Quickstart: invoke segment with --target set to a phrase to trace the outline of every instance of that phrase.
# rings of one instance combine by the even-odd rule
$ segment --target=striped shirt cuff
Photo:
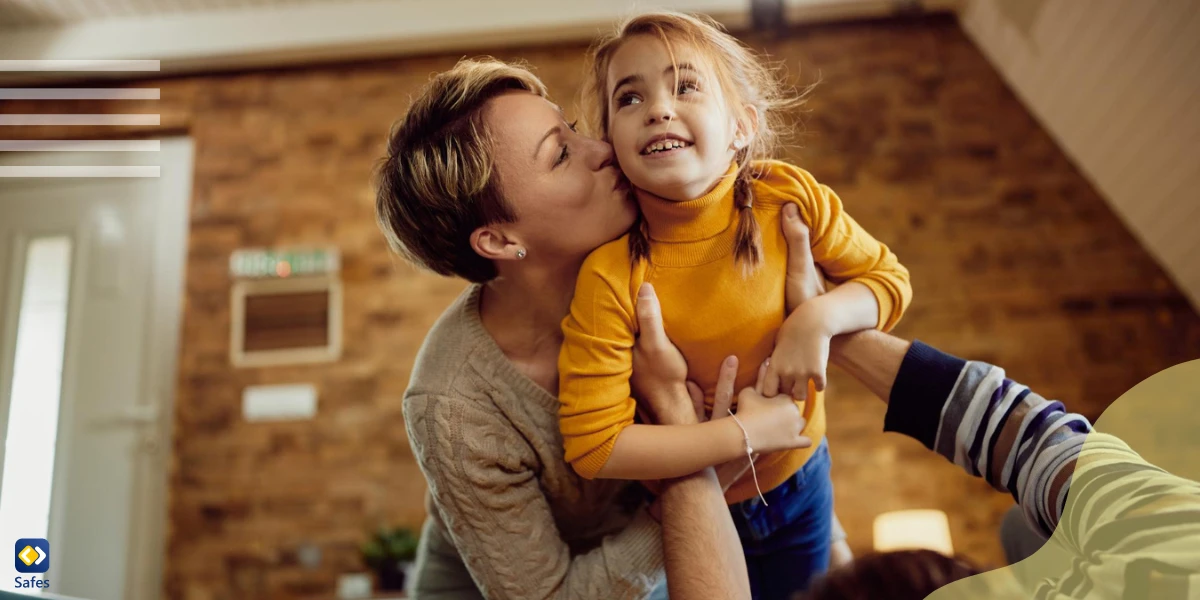
[[[935,443],[942,412],[967,362],[940,351],[915,339],[904,358],[892,388],[884,424],[884,430],[899,433],[914,438],[931,450],[935,450]]]

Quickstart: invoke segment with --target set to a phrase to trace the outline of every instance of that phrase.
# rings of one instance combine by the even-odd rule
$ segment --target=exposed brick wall
[[[330,598],[337,573],[359,568],[356,546],[367,529],[383,521],[420,524],[425,484],[408,450],[400,400],[422,335],[463,284],[416,272],[390,257],[373,221],[370,175],[391,122],[403,112],[412,93],[434,72],[452,66],[455,55],[266,72],[164,79],[159,103],[107,102],[112,112],[162,112],[163,128],[128,132],[129,136],[188,131],[197,147],[170,495],[170,524],[165,593],[170,598],[201,600],[255,597]],[[915,300],[897,334],[915,336],[955,353],[1001,364],[1016,378],[1092,417],[1133,384],[1164,368],[1200,356],[1200,318],[949,18],[920,21],[847,24],[798,30],[783,38],[749,38],[785,64],[799,85],[821,78],[808,103],[798,144],[785,155],[836,189],[859,222],[894,249],[912,272]],[[939,507],[949,513],[958,550],[988,564],[1001,560],[994,533],[1008,500],[907,440],[880,433],[884,406],[835,369],[828,398],[838,508],[857,551],[870,549],[872,518],[883,510]],[[227,357],[229,317],[228,256],[238,246],[335,243],[344,255],[345,353],[337,364],[287,368],[233,369]],[[239,417],[241,389],[248,384],[315,382],[320,394],[318,416],[310,422],[250,425]],[[583,70],[581,45],[497,52],[497,57],[528,59],[561,102],[571,107]],[[0,107],[7,112],[97,112],[95,102],[82,111],[66,101]],[[57,139],[113,135],[111,129],[24,131]],[[299,565],[296,550],[304,542],[323,549],[321,565],[313,571]]]

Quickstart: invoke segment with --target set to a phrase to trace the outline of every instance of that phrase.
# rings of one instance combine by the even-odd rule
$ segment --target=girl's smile
[[[737,128],[736,120],[730,115],[709,64],[699,53],[686,44],[674,44],[669,52],[663,41],[654,36],[640,35],[627,40],[615,53],[609,65],[607,80],[615,83],[607,93],[610,114],[608,131],[621,168],[636,188],[666,199],[684,201],[700,197],[710,191],[727,171],[734,156],[733,141]]]

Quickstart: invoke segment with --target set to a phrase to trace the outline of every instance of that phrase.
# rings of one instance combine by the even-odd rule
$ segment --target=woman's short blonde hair
[[[502,196],[495,174],[492,140],[483,122],[485,104],[493,98],[510,91],[525,91],[546,97],[545,85],[525,67],[488,58],[463,60],[450,70],[437,74],[415,98],[405,116],[394,125],[389,136],[387,151],[377,171],[376,219],[393,250],[411,262],[443,275],[455,275],[477,283],[489,281],[498,275],[493,262],[478,255],[471,247],[470,236],[477,228],[494,223],[515,221],[515,213]]]

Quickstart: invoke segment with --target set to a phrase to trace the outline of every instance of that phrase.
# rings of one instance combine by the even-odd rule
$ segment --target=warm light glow
[[[276,263],[276,273],[278,277],[284,278],[288,277],[292,271],[290,262],[286,261],[280,261]]]
[[[930,549],[950,556],[954,554],[947,515],[943,512],[938,510],[907,510],[880,514],[874,521],[874,547],[878,552],[909,549]]]

